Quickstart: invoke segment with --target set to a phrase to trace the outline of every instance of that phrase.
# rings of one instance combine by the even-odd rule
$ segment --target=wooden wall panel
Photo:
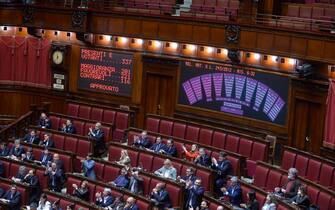
[[[153,38],[157,38],[158,26],[158,22],[150,21],[142,21],[142,35],[148,37]]]
[[[240,39],[239,44],[241,48],[256,48],[257,38],[257,32],[249,31],[243,31],[245,30],[241,31]]]
[[[209,41],[214,44],[216,44],[220,46],[222,46],[225,42],[225,38],[224,33],[225,35],[225,29],[223,28],[211,28],[210,31],[210,37]]]
[[[273,34],[263,33],[258,33],[257,36],[257,48],[263,50],[269,50],[273,49],[273,44],[274,36]]]
[[[290,49],[290,39],[287,38],[287,36],[281,35],[276,35],[275,38],[274,45],[274,49],[277,51],[283,52],[284,53],[289,51]]]
[[[335,60],[335,52],[334,54],[335,47],[335,43],[333,42],[325,42],[324,47],[324,58],[330,60]]]
[[[310,57],[315,58],[319,57],[323,57],[324,46],[324,42],[320,40],[308,40],[307,56]]]
[[[0,18],[2,23],[10,23],[9,25],[21,25],[22,23],[22,12],[19,10],[12,10],[8,9],[10,10],[0,10]],[[2,24],[4,25],[6,24]],[[14,17],[16,18],[13,18]]]
[[[193,41],[197,42],[198,43],[205,43],[203,42],[207,43],[209,40],[209,27],[207,26],[193,26],[193,33],[192,31],[193,37]]]
[[[163,40],[167,39],[169,40],[173,40],[177,37],[175,37],[177,28],[177,24],[169,23],[160,23],[159,25],[158,36],[162,38]]]
[[[102,17],[98,18],[93,16],[94,17],[91,17],[89,22],[90,24],[90,28],[93,27],[95,27],[97,29],[97,33],[103,34],[107,34],[111,32],[111,24],[109,27],[109,18],[107,17]]]
[[[291,52],[292,54],[296,54],[299,55],[304,54],[306,53],[307,45],[307,40],[303,38],[293,37],[291,39]]]
[[[192,39],[192,25],[180,24],[178,24],[177,27],[176,36],[178,40],[184,41],[188,41]]]
[[[130,36],[133,35],[139,35],[141,32],[141,21],[139,20],[134,20],[129,19],[125,20],[125,28],[124,32],[130,35]]]
[[[114,19],[109,19],[108,24],[107,30],[109,33],[122,34],[124,31],[124,24],[125,20],[124,19],[112,18]]]

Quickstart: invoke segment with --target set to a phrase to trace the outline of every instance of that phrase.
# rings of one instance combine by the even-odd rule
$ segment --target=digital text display
[[[183,61],[181,65],[181,69],[179,89],[179,104],[208,109],[246,117],[269,122],[281,125],[285,125],[286,121],[288,93],[289,85],[289,78],[284,76],[258,71],[254,69],[236,66],[226,64],[220,65],[201,62],[189,61]]]
[[[79,71],[78,88],[83,89],[102,92],[112,94],[131,97],[132,83],[133,59],[133,54],[111,51],[100,50],[94,49],[82,48],[80,52],[80,62]]]

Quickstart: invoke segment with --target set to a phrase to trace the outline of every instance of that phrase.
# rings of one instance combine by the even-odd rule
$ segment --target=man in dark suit
[[[186,192],[185,207],[185,209],[189,209],[191,208],[196,209],[200,208],[200,206],[205,190],[201,185],[201,178],[200,180],[199,178],[194,181],[194,185],[192,181],[188,181],[186,184],[186,189],[185,187]]]
[[[129,197],[126,201],[126,205],[124,206],[124,210],[139,210],[139,207],[137,206],[135,198],[131,197]]]
[[[62,175],[63,173],[61,169],[57,169],[57,166],[55,162],[51,163],[51,167],[47,167],[44,175],[49,177],[49,181],[48,186],[50,190],[58,192],[61,192],[63,182],[62,179]]]
[[[139,175],[139,171],[136,170],[132,172],[132,176],[130,178],[128,189],[131,190],[129,191],[135,194],[143,194],[143,180]]]
[[[21,195],[19,191],[18,192],[17,187],[16,185],[12,185],[11,187],[5,194],[1,200],[9,205],[11,210],[20,210],[21,204]]]
[[[188,167],[186,170],[186,175],[184,176],[178,176],[177,179],[180,183],[186,183],[190,181],[191,181],[193,184],[196,179],[197,178],[194,173],[195,171],[195,169],[191,167]]]
[[[227,154],[224,152],[220,152],[218,160],[216,160],[213,156],[212,161],[212,167],[216,172],[215,182],[214,189],[217,194],[221,193],[220,192],[220,189],[226,184],[227,180],[227,175],[232,175],[232,166],[231,162],[227,159]]]
[[[21,155],[22,161],[27,162],[33,162],[35,159],[33,152],[31,147],[30,146],[27,150],[27,152]]]
[[[152,191],[150,197],[151,201],[155,207],[157,207],[160,209],[171,208],[172,206],[169,194],[165,188],[165,184],[163,183],[158,183],[155,188],[154,187]]]
[[[156,139],[155,145],[154,143],[149,149],[146,149],[152,152],[159,153],[163,153],[164,149],[166,145],[162,142],[162,140],[160,136],[157,136]]]
[[[40,141],[39,137],[36,135],[36,131],[35,130],[31,130],[30,133],[26,134],[23,139],[24,141],[24,142],[38,145]]]
[[[55,145],[51,138],[50,139],[50,135],[49,133],[45,133],[44,136],[44,137],[43,141],[40,142],[40,146],[41,145],[48,148],[54,148],[55,146]]]
[[[276,187],[275,190],[275,194],[286,197],[287,198],[292,198],[296,196],[299,188],[301,184],[299,180],[298,179],[298,170],[295,168],[290,168],[288,171],[288,181],[281,187],[283,188]]]
[[[194,161],[196,164],[201,165],[205,167],[210,167],[211,165],[211,161],[210,157],[206,154],[206,152],[204,148],[199,148],[199,154]]]
[[[46,147],[42,154],[39,162],[40,162],[42,166],[48,166],[48,163],[52,161],[52,157],[47,148]]]
[[[127,170],[124,168],[122,168],[121,171],[120,175],[113,181],[109,183],[112,184],[114,186],[122,188],[127,188],[129,183],[129,179],[127,174]]]
[[[11,149],[10,151],[10,155],[12,158],[17,159],[21,158],[22,154],[25,153],[24,147],[20,144],[20,140],[18,139],[16,139],[14,143],[14,145]]]
[[[39,118],[38,126],[42,128],[51,129],[52,125],[51,126],[51,122],[50,120],[45,113],[41,113],[40,120]]]
[[[30,169],[28,173],[23,180],[23,182],[27,184],[31,187],[31,191],[29,195],[29,203],[35,202],[38,203],[40,195],[41,189],[40,190],[40,185],[38,176],[36,176],[36,170],[34,169]]]
[[[147,131],[142,131],[141,135],[139,136],[134,136],[134,146],[138,147],[139,148],[150,148],[151,143],[150,142],[147,136]]]
[[[4,177],[5,173],[5,169],[2,162],[0,160],[0,177]],[[0,197],[1,197],[1,196],[0,195]]]
[[[96,205],[98,205],[100,207],[104,207],[104,208],[108,207],[113,204],[113,200],[114,200],[111,194],[111,189],[109,188],[105,188],[103,192],[101,193],[102,192],[97,192],[95,196],[96,198]]]
[[[10,152],[10,150],[7,145],[7,143],[3,142],[1,142],[0,145],[0,155],[1,157],[5,157],[9,156]]]
[[[242,190],[238,182],[238,178],[235,176],[234,176],[230,179],[231,181],[231,185],[230,185],[227,190],[225,187],[221,188],[221,192],[223,193],[223,196],[227,196],[229,199],[231,204],[234,206],[240,207],[240,205],[242,202]]]
[[[169,155],[167,156],[177,157],[177,150],[172,139],[170,137],[167,141],[167,143],[162,152],[164,154]]]
[[[93,128],[89,128],[89,132],[88,135],[92,140],[93,138],[94,144],[95,142],[94,149],[94,156],[97,157],[101,157],[101,155],[105,153],[106,149],[105,139],[104,132],[101,128],[101,123],[97,122],[94,129]]]
[[[63,124],[61,130],[63,132],[71,134],[75,134],[76,133],[76,129],[74,125],[73,126],[71,119],[70,121],[69,119],[65,121],[67,122]]]

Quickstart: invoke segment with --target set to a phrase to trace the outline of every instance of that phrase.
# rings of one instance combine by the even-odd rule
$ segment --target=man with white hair
[[[177,175],[175,174],[177,174],[176,170],[173,166],[171,160],[167,159],[164,161],[164,165],[159,169],[154,172],[155,175],[165,178],[169,179],[176,180]]]
[[[136,199],[132,197],[129,197],[126,201],[126,206],[125,204],[124,210],[139,210],[139,208],[136,203]]]
[[[298,190],[301,184],[299,180],[298,179],[298,170],[295,168],[290,168],[288,171],[288,179],[286,183],[280,188],[281,187],[276,187],[275,190],[275,194],[286,197],[287,198],[292,198],[297,195]]]
[[[45,113],[41,113],[38,124],[38,126],[42,128],[51,129],[52,125],[51,126],[51,121],[47,116]]]
[[[103,132],[101,123],[97,122],[94,129],[90,127],[89,130],[88,136],[92,139],[93,139],[95,144],[94,147],[94,156],[97,157],[101,157],[101,156],[106,150],[105,139],[104,134],[104,130]]]
[[[101,194],[101,192],[97,192],[95,195],[96,199],[96,205],[100,206],[98,207],[103,207],[105,208],[113,204],[113,200],[114,200],[111,194],[111,189],[109,188],[104,188],[104,190]]]
[[[147,131],[145,130],[143,130],[140,136],[134,136],[134,146],[141,148],[150,148],[150,144],[151,145],[149,140],[147,136]]]
[[[222,194],[223,192],[223,196],[227,196],[229,199],[231,204],[234,206],[240,207],[240,205],[242,202],[242,190],[238,182],[238,178],[235,176],[234,176],[230,179],[231,183],[227,190],[225,187],[222,187],[221,190]]]

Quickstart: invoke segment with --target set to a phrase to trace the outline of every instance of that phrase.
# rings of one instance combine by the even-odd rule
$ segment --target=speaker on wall
[[[240,63],[240,51],[236,50],[228,50],[228,57],[231,61],[233,63]]]
[[[92,44],[93,42],[93,34],[90,34],[82,32],[76,32],[76,39],[83,42],[87,44]]]

